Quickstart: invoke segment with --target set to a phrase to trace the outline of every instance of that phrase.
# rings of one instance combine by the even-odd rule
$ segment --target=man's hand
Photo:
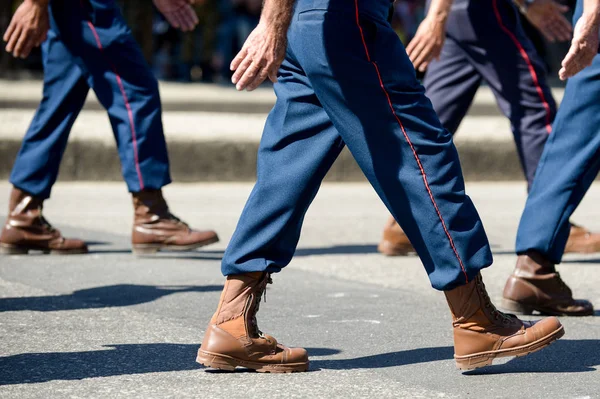
[[[189,31],[193,30],[199,21],[195,11],[190,5],[190,3],[196,3],[192,0],[153,0],[155,5],[173,27],[177,28],[183,31]]]
[[[424,72],[432,59],[439,58],[445,39],[445,20],[441,21],[435,17],[427,16],[420,24],[415,35],[406,48],[407,53],[416,70]]]
[[[259,24],[251,33],[240,51],[232,61],[230,67],[233,72],[232,81],[236,86],[237,90],[254,90],[268,77],[274,84],[277,80],[277,75],[279,68],[285,57],[287,45],[287,32],[293,12],[293,7],[295,0],[265,0]]]
[[[277,81],[277,73],[279,68],[285,57],[287,42],[286,35],[273,29],[261,22],[251,33],[240,51],[231,63],[231,70],[235,72],[232,77],[232,81],[236,86],[237,90],[242,90],[246,89],[250,91],[258,87],[267,77],[274,83]]]
[[[562,81],[573,76],[583,69],[591,64],[595,56],[598,54],[599,42],[600,18],[594,15],[586,15],[585,10],[583,15],[577,22],[575,26],[573,38],[569,51],[561,63],[562,67],[559,72],[559,76]]]
[[[447,18],[450,12],[453,0],[431,0],[427,15],[418,28],[415,36],[408,45],[406,49],[408,55],[416,70],[424,72],[430,62],[434,58],[439,58],[445,39],[445,27]]]
[[[572,31],[572,25],[563,14],[569,10],[569,7],[559,4],[553,0],[537,0],[528,6],[525,15],[528,20],[543,34],[545,38],[551,42],[558,41],[567,41],[571,39]]]
[[[6,51],[10,53],[15,57],[26,58],[34,47],[40,46],[46,38],[49,27],[48,0],[25,0],[17,9],[4,35],[3,40],[7,42]]]

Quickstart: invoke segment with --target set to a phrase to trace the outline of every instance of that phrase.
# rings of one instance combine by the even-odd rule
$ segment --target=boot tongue
[[[258,338],[264,336],[258,327],[256,315],[257,315],[263,295],[266,303],[266,290],[267,284],[272,284],[272,280],[269,273],[264,273],[264,275],[257,285],[254,291],[251,296],[251,301],[250,308],[248,313],[249,333],[252,338]]]
[[[512,320],[516,318],[514,315],[505,314],[497,309],[491,300],[488,294],[480,274],[478,275],[475,282],[476,288],[479,292],[482,303],[481,304],[485,312],[493,319],[492,322],[496,321],[500,321],[504,324],[512,323]]]

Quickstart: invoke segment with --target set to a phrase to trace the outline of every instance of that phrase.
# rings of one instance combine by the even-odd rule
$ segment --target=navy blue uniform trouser
[[[556,112],[556,106],[550,89],[546,82],[545,66],[522,28],[518,12],[510,0],[455,0],[447,22],[447,37],[439,60],[434,60],[430,65],[424,79],[424,86],[443,125],[452,133],[456,131],[469,108],[481,82],[485,81],[492,91],[503,114],[509,119],[520,159],[527,181],[531,184]]]
[[[277,101],[266,122],[258,154],[257,182],[248,200],[222,262],[222,271],[226,275],[257,271],[278,272],[290,262],[296,247],[305,214],[323,179],[345,144],[382,200],[404,229],[416,249],[435,289],[449,289],[464,284],[492,263],[492,256],[484,229],[473,204],[466,194],[458,157],[449,132],[443,128],[415,75],[414,70],[399,39],[386,20],[390,0],[298,0],[288,36],[288,50],[275,85]]]
[[[107,110],[119,151],[123,175],[130,192],[136,192],[145,188],[158,189],[170,182],[169,165],[161,118],[161,107],[157,83],[113,0],[66,0],[51,2],[51,26],[47,39],[42,46],[44,69],[43,99],[26,134],[9,180],[17,187],[42,198],[48,198],[58,174],[60,162],[73,124],[83,106],[90,87],[94,90],[100,102]]]
[[[517,253],[523,253],[531,249],[539,251],[558,264],[561,261],[570,231],[569,218],[578,206],[600,170],[600,54],[594,58],[592,65],[568,80],[563,98],[553,126],[553,132],[546,145],[521,219],[517,235],[516,246]],[[574,24],[582,14],[582,1],[578,1],[573,20]]]

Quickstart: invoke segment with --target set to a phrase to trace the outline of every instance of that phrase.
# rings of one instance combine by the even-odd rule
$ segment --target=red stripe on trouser
[[[449,241],[451,247],[459,263],[467,283],[469,282],[468,276],[461,258],[458,252],[435,200],[427,179],[427,177],[420,159],[402,123],[394,109],[390,96],[384,85],[379,69],[376,63],[372,61],[368,49],[365,39],[359,16],[358,0],[355,0],[356,23],[359,29],[362,41],[365,51],[367,59],[374,67],[379,81],[380,86],[386,97],[389,107],[413,153],[415,159],[420,170],[423,179],[424,185],[446,235]]]
[[[504,25],[499,11],[497,7],[497,0],[493,0],[493,5],[496,18],[500,27],[509,37],[513,41],[522,57],[528,66],[529,71],[539,96],[546,111],[546,129],[549,135],[552,131],[551,114],[550,106],[546,99],[534,67],[527,53],[515,35]]]
[[[137,143],[136,132],[134,122],[133,113],[120,76],[117,71],[115,66],[112,63],[111,66],[116,77],[117,84],[123,97],[129,120],[130,127],[132,135],[133,148],[134,156],[134,161],[140,185],[140,190],[144,190],[144,184],[139,163]],[[98,34],[93,24],[88,20],[88,24],[95,38],[98,47],[102,52],[103,47]]]

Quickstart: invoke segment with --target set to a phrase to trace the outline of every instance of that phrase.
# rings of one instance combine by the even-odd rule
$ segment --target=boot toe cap
[[[526,329],[530,329],[534,334],[534,338],[538,339],[542,338],[554,333],[562,328],[562,324],[557,317],[549,317],[532,322],[524,322]]]

